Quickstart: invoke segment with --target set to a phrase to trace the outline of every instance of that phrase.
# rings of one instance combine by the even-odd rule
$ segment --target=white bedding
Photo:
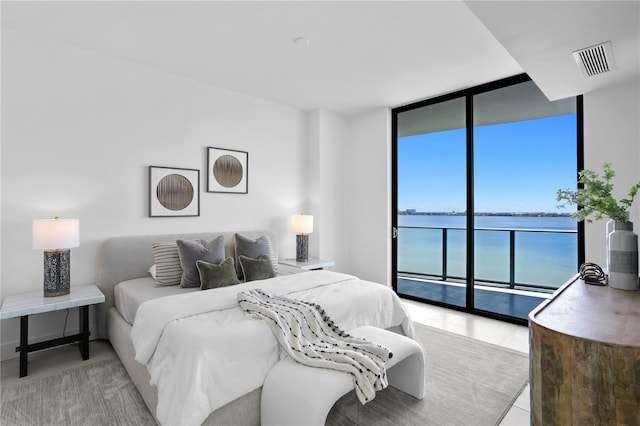
[[[267,325],[246,315],[238,306],[237,293],[258,287],[265,291],[320,304],[339,327],[346,330],[365,325],[387,328],[400,326],[407,336],[413,337],[413,326],[408,314],[397,295],[387,286],[360,280],[352,276],[328,271],[314,271],[306,273],[290,275],[228,287],[150,300],[139,307],[131,333],[137,360],[146,366],[151,376],[151,384],[158,386],[158,406],[156,417],[162,424],[199,425],[214,410],[262,386],[267,373],[280,357],[280,349],[276,339]]]
[[[145,277],[121,282],[114,287],[114,296],[116,309],[125,320],[130,324],[134,323],[136,312],[141,304],[151,299],[196,291],[200,291],[200,288],[181,288],[178,286],[158,286],[152,277]]]
[[[140,305],[145,302],[152,299],[197,291],[201,291],[199,287],[189,288],[182,288],[178,285],[168,286],[160,286],[152,276],[139,278],[120,282],[114,288],[114,292],[115,306],[120,315],[130,324],[134,323],[136,313]],[[293,273],[299,273],[299,269],[292,272],[285,268],[279,268],[278,275],[287,275]]]

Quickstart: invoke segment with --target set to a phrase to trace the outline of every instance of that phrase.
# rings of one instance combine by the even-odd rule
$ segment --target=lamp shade
[[[33,221],[33,231],[32,235],[33,247],[35,249],[49,250],[66,249],[79,246],[79,219],[64,219],[57,218],[53,219],[38,219]]]
[[[313,215],[293,215],[291,222],[291,227],[294,232],[298,234],[309,234],[313,232]]]

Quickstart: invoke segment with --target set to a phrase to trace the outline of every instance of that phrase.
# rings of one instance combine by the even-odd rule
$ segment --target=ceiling
[[[640,78],[640,2],[636,0],[624,1],[466,1],[468,6],[536,83],[551,101],[581,94]],[[617,68],[611,72],[586,78],[579,69],[573,57],[572,52],[598,44],[611,40],[614,58]]]
[[[638,77],[640,73],[639,1],[495,1],[444,1],[228,1],[138,1],[2,2],[2,28],[28,32],[49,39],[132,62],[200,82],[305,110],[320,108],[348,114],[368,108],[395,106],[527,72],[550,100],[572,96]],[[575,50],[608,40],[612,42],[617,71],[592,77],[583,77],[570,54]],[[294,39],[305,36],[309,44],[297,44]]]

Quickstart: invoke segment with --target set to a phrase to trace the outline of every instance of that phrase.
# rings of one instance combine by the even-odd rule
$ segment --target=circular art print
[[[207,192],[232,193],[244,194],[248,193],[248,152],[219,148],[207,147],[208,157],[208,168],[207,173],[208,185]]]
[[[178,174],[169,174],[160,179],[156,188],[156,193],[158,201],[164,208],[174,211],[180,211],[185,209],[194,200],[194,189],[192,184],[185,176]]]
[[[243,167],[240,161],[235,157],[231,155],[222,155],[216,159],[213,165],[213,171],[212,171],[214,179],[221,185],[226,188],[232,188],[238,185],[242,180],[244,173]]]

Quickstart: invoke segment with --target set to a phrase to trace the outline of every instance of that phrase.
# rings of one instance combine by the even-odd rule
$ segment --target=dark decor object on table
[[[585,263],[579,268],[580,278],[587,284],[605,286],[607,285],[607,281],[606,276],[602,268],[596,264],[592,263]]]
[[[300,262],[308,261],[308,234],[313,233],[313,216],[309,215],[304,215],[293,215],[291,223],[292,229],[296,234],[296,260]]]
[[[44,251],[44,295],[48,297],[54,297],[69,294],[70,290],[70,250],[56,250]]]
[[[308,235],[304,234],[297,234],[296,237],[296,261],[304,262],[308,260]]]
[[[42,219],[33,221],[33,249],[44,249],[44,297],[52,297],[66,295],[70,293],[70,248],[79,246],[79,219],[61,219],[57,217],[53,219]]]

